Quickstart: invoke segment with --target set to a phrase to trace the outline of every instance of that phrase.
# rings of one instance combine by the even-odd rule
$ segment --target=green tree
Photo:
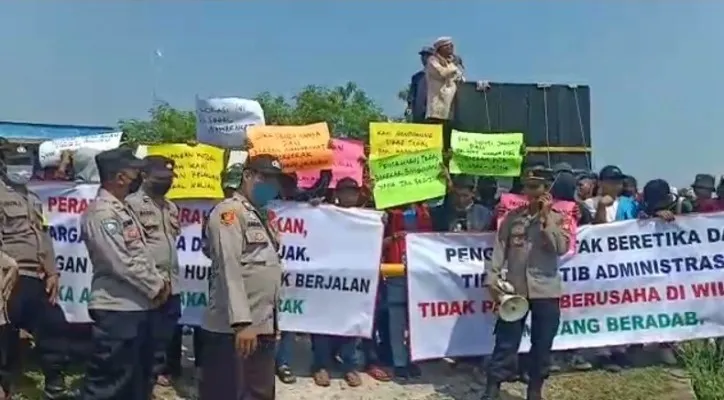
[[[367,140],[369,122],[389,120],[380,107],[360,88],[355,84],[350,82],[344,85],[331,88],[312,85],[306,87],[290,99],[264,92],[255,97],[264,110],[267,124],[280,125],[300,125],[324,121],[328,123],[333,136],[354,138]],[[125,140],[130,143],[139,144],[186,142],[195,138],[195,116],[193,112],[175,109],[166,103],[161,103],[149,110],[150,120],[122,120],[118,123],[125,134]]]

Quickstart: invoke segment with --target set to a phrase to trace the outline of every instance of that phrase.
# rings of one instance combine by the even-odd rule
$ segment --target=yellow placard
[[[167,196],[170,199],[199,198],[223,198],[223,193],[221,185],[221,176],[224,166],[224,151],[219,148],[203,144],[194,145],[180,144],[164,144],[160,145],[147,146],[147,155],[158,155],[167,157],[175,161],[175,178],[172,187]]]
[[[247,136],[250,146],[249,153],[250,157],[261,154],[270,154],[276,156],[281,162],[285,172],[291,172],[300,170],[321,169],[331,168],[333,161],[333,151],[330,140],[330,133],[326,122],[322,122],[303,126],[288,126],[256,125],[247,129]]]
[[[370,158],[375,158],[386,157],[404,153],[412,153],[434,148],[442,148],[442,125],[428,124],[387,123],[374,122],[370,124]]]

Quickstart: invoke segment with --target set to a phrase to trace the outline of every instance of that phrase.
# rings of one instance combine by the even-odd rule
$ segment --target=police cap
[[[98,153],[95,157],[95,161],[101,178],[107,178],[127,169],[142,169],[145,165],[145,161],[136,157],[130,148],[116,148]]]
[[[552,169],[542,166],[537,165],[526,169],[521,177],[523,182],[530,182],[551,183],[553,179],[554,174]]]
[[[175,164],[175,161],[172,159],[164,156],[158,155],[149,155],[144,158],[144,165],[142,170],[147,174],[152,174],[155,176],[162,176],[164,177],[173,176]]]
[[[707,174],[696,174],[694,182],[692,186],[693,188],[697,188],[713,190],[715,189],[715,179],[713,175]]]
[[[249,158],[246,168],[255,172],[260,173],[266,175],[272,175],[277,176],[282,174],[282,168],[281,163],[278,158],[272,155],[268,154],[261,154]]]

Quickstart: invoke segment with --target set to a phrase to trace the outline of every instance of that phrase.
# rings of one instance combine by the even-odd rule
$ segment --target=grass
[[[724,400],[724,349],[721,343],[718,346],[714,341],[706,340],[698,340],[685,343],[680,347],[680,355],[685,364],[688,373],[691,379],[693,388],[698,400]]]

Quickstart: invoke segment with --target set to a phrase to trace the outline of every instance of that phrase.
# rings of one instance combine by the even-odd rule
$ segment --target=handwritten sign
[[[252,126],[265,124],[264,113],[262,107],[257,101],[234,97],[222,98],[196,99],[197,137],[197,142],[218,146],[224,148],[238,148],[245,143],[247,136],[247,129]]]
[[[224,151],[219,148],[202,144],[192,146],[184,144],[165,144],[161,145],[146,146],[146,155],[160,155],[173,159],[175,163],[175,178],[171,189],[168,194],[168,199],[209,198],[224,198],[220,179],[224,164]]]
[[[451,174],[463,174],[509,177],[519,176],[523,159],[520,148],[523,144],[523,133],[490,134],[472,133],[453,130],[451,137],[451,146],[453,153],[449,167]]]
[[[446,191],[446,185],[440,176],[442,159],[440,148],[435,148],[412,153],[400,154],[389,157],[370,159],[369,163],[371,175],[374,181],[374,196],[377,209],[382,209],[444,196]]]
[[[439,151],[442,149],[442,125],[424,124],[390,123],[381,123],[375,122],[370,124],[370,159],[391,156],[399,154],[415,152],[435,148]]]
[[[279,158],[285,172],[292,172],[304,170],[313,170],[331,168],[333,161],[333,152],[330,148],[330,135],[328,125],[324,122],[302,126],[270,126],[272,125],[250,127],[247,132],[249,142],[252,146],[249,151],[250,158],[260,154],[271,154]]]
[[[117,148],[120,144],[123,132],[106,133],[75,137],[61,138],[44,142],[39,145],[38,151],[39,163],[42,168],[58,166],[61,160],[61,153],[65,150],[76,150],[80,148],[89,148],[102,151]]]
[[[576,240],[577,224],[577,206],[575,202],[555,200],[553,203],[552,209],[564,215],[564,228],[570,233],[571,237],[569,253],[574,254]],[[528,205],[528,201],[526,197],[519,195],[509,193],[505,193],[501,195],[499,203],[497,207],[498,219],[498,228],[500,228],[502,220],[510,211],[519,207]]]
[[[364,155],[364,146],[361,141],[346,139],[332,139],[333,147],[332,181],[328,187],[335,188],[338,181],[343,178],[353,178],[361,187],[363,180],[363,166],[359,161]],[[320,170],[306,170],[297,172],[297,185],[301,188],[307,188],[312,187],[319,178]]]

